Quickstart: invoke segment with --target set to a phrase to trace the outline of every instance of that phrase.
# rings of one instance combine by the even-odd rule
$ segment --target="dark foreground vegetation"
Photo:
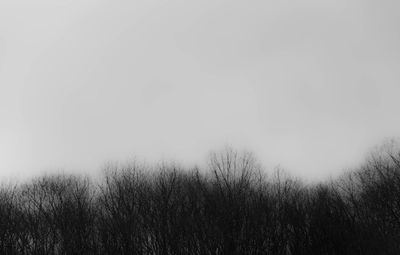
[[[27,254],[31,255],[62,254],[266,254],[396,254],[400,254],[400,152],[376,154],[368,159],[362,167],[333,181],[312,185],[306,185],[277,171],[267,176],[252,155],[227,150],[222,153],[213,154],[210,158],[208,170],[190,169],[185,170],[173,165],[162,165],[154,169],[137,164],[109,167],[100,183],[95,183],[86,178],[71,176],[45,176],[21,185],[3,185],[0,194],[0,254]]]

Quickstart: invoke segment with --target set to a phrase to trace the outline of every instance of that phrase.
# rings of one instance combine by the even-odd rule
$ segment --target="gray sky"
[[[280,165],[297,176],[315,179],[337,174],[344,168],[358,164],[369,149],[387,137],[400,135],[400,14],[400,2],[396,0],[307,0],[303,1],[165,0],[106,1],[102,0],[0,0],[0,176],[25,176],[61,168],[73,171],[94,171],[108,160],[124,160],[135,156],[149,161],[171,159],[190,164],[204,161],[209,151],[227,145],[252,150],[266,166]]]

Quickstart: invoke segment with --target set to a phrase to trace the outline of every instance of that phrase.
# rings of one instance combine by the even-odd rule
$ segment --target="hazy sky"
[[[297,176],[315,179],[323,178],[359,163],[369,149],[386,137],[400,136],[400,0],[306,0],[302,1],[168,0],[62,0],[0,0],[0,176],[26,176],[53,169],[65,169],[73,171],[93,171],[109,160],[124,160],[133,157],[150,160],[171,159],[190,164],[204,161],[209,151],[227,145],[252,150],[267,167],[279,164]]]

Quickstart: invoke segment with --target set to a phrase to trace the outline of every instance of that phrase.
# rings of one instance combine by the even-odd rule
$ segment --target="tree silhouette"
[[[306,185],[279,169],[268,175],[252,154],[228,149],[210,154],[207,169],[184,169],[176,164],[161,164],[157,166],[147,166],[136,163],[123,165],[109,165],[99,183],[92,183],[89,178],[67,175],[43,176],[26,183],[15,185],[3,185],[0,190],[0,254],[7,254],[163,254],[356,254],[400,254],[400,149],[385,149],[374,151],[360,168],[347,173],[333,181]]]

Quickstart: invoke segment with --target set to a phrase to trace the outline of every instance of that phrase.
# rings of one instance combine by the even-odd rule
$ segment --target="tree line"
[[[135,163],[127,165],[110,165],[100,182],[93,182],[90,178],[68,175],[43,176],[22,184],[2,186],[0,192],[0,254],[23,254],[36,255],[59,254],[161,254],[278,254],[308,254],[400,254],[400,151],[375,154],[360,167],[334,180],[313,184],[305,184],[279,170],[268,176],[251,153],[241,153],[229,149],[211,154],[207,169],[185,169],[173,164],[162,164],[155,168]]]

